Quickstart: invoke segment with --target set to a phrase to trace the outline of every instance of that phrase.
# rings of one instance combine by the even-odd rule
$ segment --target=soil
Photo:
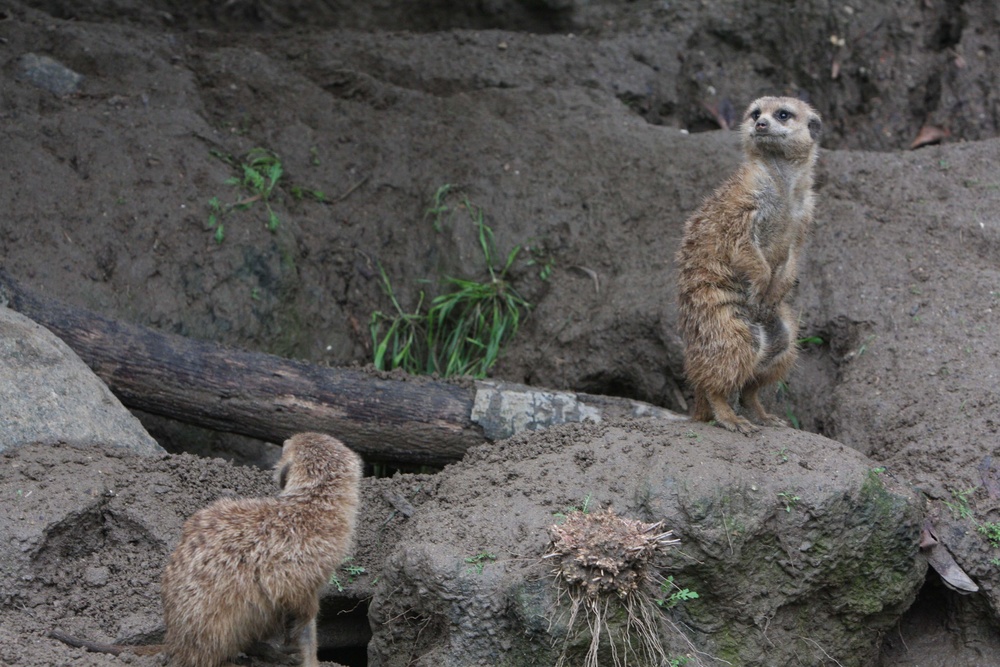
[[[114,317],[170,332],[337,366],[371,361],[369,322],[375,310],[391,311],[382,271],[405,311],[442,290],[447,276],[484,277],[483,258],[462,202],[481,206],[501,254],[522,247],[508,278],[534,308],[492,375],[508,381],[636,398],[679,410],[687,409],[674,307],[672,258],[684,219],[740,159],[734,135],[722,131],[758,93],[808,97],[825,119],[816,219],[796,298],[810,342],[788,384],[769,401],[801,427],[845,443],[928,496],[934,523],[970,576],[989,583],[999,554],[974,529],[1000,519],[1000,488],[996,482],[1000,282],[1000,186],[995,167],[1000,157],[1000,11],[991,0],[880,3],[877,8],[804,1],[792,13],[763,0],[701,3],[544,1],[331,3],[70,1],[0,2],[0,135],[7,163],[1,197],[0,254],[4,269],[33,288]],[[140,639],[158,629],[158,571],[184,517],[219,495],[271,493],[266,472],[181,454],[157,462],[105,450],[27,449],[7,455],[0,467],[0,488],[18,501],[0,513],[0,529],[39,538],[22,551],[34,559],[22,578],[1,583],[0,661],[7,665],[107,664],[116,660],[67,649],[43,636],[51,623],[99,639]],[[924,592],[883,649],[883,665],[955,664],[956,650],[981,651],[996,631],[997,597],[987,583],[983,595],[958,599],[929,576]],[[138,415],[169,451],[227,455],[242,462],[266,462],[275,448]],[[285,173],[269,204],[279,222],[272,231],[261,200],[211,220],[213,197],[226,206],[249,196],[226,180],[240,177],[239,161],[258,146],[279,154]],[[399,494],[416,504],[435,490],[434,477],[369,481],[365,500],[385,532],[401,526]],[[49,57],[83,77],[75,92],[55,94],[31,82],[31,53]],[[434,193],[445,183],[455,184],[444,216],[427,215]],[[70,525],[48,526],[49,507],[82,509]],[[908,152],[922,128],[937,132],[943,143]],[[358,562],[377,573],[379,551]],[[389,542],[382,534],[360,537],[365,545]]]

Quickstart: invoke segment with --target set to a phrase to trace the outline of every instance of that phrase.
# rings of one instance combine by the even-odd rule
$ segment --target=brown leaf
[[[917,136],[911,144],[910,149],[913,150],[925,146],[939,143],[944,139],[950,136],[950,132],[948,129],[930,125],[924,125],[919,131]]]

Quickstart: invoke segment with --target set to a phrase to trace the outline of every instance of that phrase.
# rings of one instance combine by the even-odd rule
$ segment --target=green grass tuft
[[[388,276],[380,265],[383,288],[394,307],[391,313],[376,311],[369,322],[374,345],[374,365],[381,370],[401,368],[412,374],[438,374],[444,377],[466,375],[483,378],[498,360],[502,348],[517,332],[530,305],[510,284],[507,275],[522,249],[518,245],[503,257],[498,254],[492,229],[485,223],[483,210],[464,197],[460,206],[467,211],[475,228],[488,277],[482,280],[448,277],[444,280],[448,290],[433,299],[424,313],[425,294],[421,291],[416,308],[409,314],[400,305]],[[434,196],[434,205],[428,209],[428,216],[432,216],[435,229],[439,229],[444,216],[451,210],[443,199],[452,186],[446,185],[438,189]]]

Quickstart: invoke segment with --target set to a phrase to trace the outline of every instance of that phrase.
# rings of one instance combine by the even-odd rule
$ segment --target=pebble
[[[21,57],[18,65],[16,77],[20,80],[26,81],[38,87],[58,95],[68,95],[78,92],[84,78],[82,75],[68,68],[57,61],[47,56],[28,53]]]

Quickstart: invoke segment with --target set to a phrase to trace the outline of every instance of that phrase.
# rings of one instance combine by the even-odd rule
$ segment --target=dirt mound
[[[595,514],[609,507],[618,515],[649,523],[660,521],[681,541],[675,549],[664,549],[650,569],[658,578],[645,593],[668,640],[667,656],[689,656],[692,664],[715,664],[711,656],[747,665],[821,664],[825,651],[845,665],[874,664],[880,628],[887,629],[910,603],[922,583],[926,564],[915,558],[923,504],[916,494],[871,468],[867,459],[848,447],[791,429],[766,429],[761,438],[749,439],[705,424],[666,424],[649,420],[595,425],[567,425],[471,450],[464,461],[443,471],[436,495],[423,506],[387,560],[370,609],[374,634],[369,650],[377,665],[488,665],[556,664],[562,647],[568,644],[569,664],[583,664],[590,634],[572,635],[569,611],[560,608],[552,573],[550,527],[576,510]],[[598,665],[616,665],[608,645],[629,635],[618,590],[597,602],[607,618]],[[668,574],[681,587],[696,591],[701,597],[670,613],[652,600],[669,596]],[[621,552],[611,551],[603,568],[610,575]],[[626,656],[628,639],[621,639],[617,656]],[[576,623],[586,625],[590,618],[581,611]]]

